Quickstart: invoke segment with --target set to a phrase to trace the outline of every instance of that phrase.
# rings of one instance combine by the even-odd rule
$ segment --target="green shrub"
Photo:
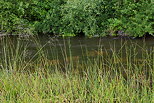
[[[154,6],[153,4],[146,1],[141,1],[137,3],[131,2],[127,2],[123,8],[121,8],[120,13],[121,18],[120,18],[123,22],[124,26],[123,27],[130,36],[141,37],[145,34],[148,33],[152,35],[153,35],[154,31],[153,24],[154,26],[154,17],[153,19],[154,11]]]
[[[106,22],[105,22],[108,18],[113,17],[114,13],[114,7],[113,2],[109,2],[106,0],[68,0],[66,4],[64,5],[62,10],[63,12],[63,19],[62,17],[63,23],[63,32],[66,33],[73,33],[77,34],[82,32],[86,35],[88,36],[93,35],[101,35],[104,31],[106,28]]]
[[[31,32],[29,31],[33,28],[29,25],[28,24],[29,21],[25,20],[27,19],[22,18],[22,17],[24,13],[24,9],[22,9],[26,6],[22,3],[24,2],[18,2],[18,3],[11,1],[2,1],[4,0],[0,1],[0,6],[1,4],[0,9],[0,31],[13,34],[20,34],[22,31],[23,35],[25,33],[26,35],[26,33],[30,34]]]
[[[40,17],[39,20],[35,20],[34,23],[35,30],[38,32],[46,34],[47,33],[51,33],[58,34],[60,33],[61,19],[62,15],[61,14],[61,5],[65,4],[64,3],[64,0],[45,0],[43,1],[38,3],[36,9],[39,9],[37,8],[41,7],[40,12],[38,12],[37,16],[36,17],[36,18]],[[40,11],[39,10],[35,10],[37,11]],[[33,8],[32,10],[34,10]]]
[[[142,0],[111,0],[110,2],[107,0],[27,0],[0,0],[0,32],[6,33],[19,34],[52,34],[59,35],[68,36],[68,34],[73,34],[72,36],[79,34],[84,34],[87,36],[92,36],[96,35],[103,36],[110,34],[115,36],[117,31],[123,31],[131,36],[137,37],[141,37],[147,33],[153,35],[154,31],[154,6],[152,1]]]

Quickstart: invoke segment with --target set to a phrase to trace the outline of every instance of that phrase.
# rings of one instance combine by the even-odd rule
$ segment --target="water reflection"
[[[134,39],[126,37],[124,38],[116,37],[104,37],[100,38],[96,37],[95,38],[79,37],[68,37],[64,38],[60,37],[44,36],[37,36],[24,38],[20,38],[13,36],[9,36],[11,37],[4,37],[4,38],[0,40],[0,55],[3,55],[2,52],[4,46],[11,46],[15,51],[18,45],[22,45],[27,47],[26,53],[25,57],[30,58],[36,55],[38,55],[40,54],[39,49],[43,50],[44,54],[48,55],[48,59],[53,60],[57,59],[57,58],[61,59],[65,57],[73,56],[73,58],[77,57],[81,57],[85,56],[94,57],[100,55],[107,55],[111,53],[113,53],[113,51],[120,52],[125,52],[125,46],[129,47],[130,45],[135,44],[136,46],[134,48],[132,47],[128,49],[133,49],[135,48],[138,52],[137,57],[139,57],[141,56],[140,51],[145,50],[150,51],[150,49],[154,47],[154,43],[153,42],[154,38],[153,37],[147,38]],[[25,48],[24,46],[23,50]]]

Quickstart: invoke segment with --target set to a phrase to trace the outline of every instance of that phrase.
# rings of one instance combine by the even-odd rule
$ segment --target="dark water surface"
[[[27,48],[26,51],[26,58],[33,58],[31,57],[37,58],[38,53],[39,55],[39,50],[42,49],[47,56],[48,58],[52,60],[57,58],[58,57],[60,59],[67,56],[69,57],[70,55],[74,57],[80,57],[85,55],[92,56],[101,55],[102,52],[114,53],[112,51],[114,50],[118,52],[119,51],[125,52],[125,46],[128,47],[132,45],[133,44],[137,45],[128,49],[133,49],[135,48],[138,53],[138,57],[140,57],[141,56],[140,51],[144,49],[150,52],[150,51],[154,46],[154,37],[139,38],[135,39],[126,37],[100,37],[102,38],[96,37],[92,38],[82,37],[64,37],[66,38],[49,36],[22,37],[10,36],[8,37],[2,37],[0,41],[0,56],[2,56],[3,55],[4,47],[7,45],[13,48],[16,50],[18,45],[25,48],[20,49],[21,51]],[[101,50],[101,54],[100,52]]]
[[[0,68],[10,69],[15,63],[15,66],[18,70],[18,64],[20,64],[19,69],[31,71],[31,72],[35,71],[35,65],[40,68],[41,67],[49,69],[49,68],[54,69],[51,67],[57,68],[63,71],[69,70],[73,70],[81,75],[81,77],[84,77],[84,71],[88,70],[90,65],[92,69],[95,65],[95,71],[97,66],[99,68],[105,73],[110,73],[112,79],[118,72],[119,76],[121,73],[125,80],[131,80],[135,73],[141,73],[141,77],[145,79],[150,87],[151,89],[153,85],[153,76],[154,50],[154,37],[138,38],[135,39],[126,37],[104,37],[100,38],[96,37],[92,38],[82,37],[64,37],[66,38],[49,36],[21,37],[10,36],[8,37],[2,37],[0,40]],[[139,74],[136,81],[139,80],[138,84],[142,84]],[[115,57],[119,57],[116,60]]]

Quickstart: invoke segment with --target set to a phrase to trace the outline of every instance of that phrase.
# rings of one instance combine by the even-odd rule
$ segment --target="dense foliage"
[[[153,35],[154,31],[154,2],[149,0],[110,0],[110,2],[107,0],[0,0],[0,32],[4,33],[21,34],[49,34],[69,36],[80,34],[83,34],[87,36],[91,36],[96,35],[100,36],[111,35],[128,35],[138,37],[140,37],[147,33]]]

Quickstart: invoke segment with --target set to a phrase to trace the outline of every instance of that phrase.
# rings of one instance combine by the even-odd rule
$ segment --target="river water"
[[[47,55],[48,59],[52,60],[58,57],[60,59],[61,59],[67,56],[69,57],[70,55],[73,57],[79,57],[87,55],[93,57],[99,55],[100,55],[104,52],[113,53],[113,51],[121,52],[125,52],[126,48],[124,47],[128,47],[135,44],[135,46],[133,46],[130,48],[128,49],[134,49],[138,52],[138,56],[136,57],[140,58],[141,54],[141,52],[143,49],[149,51],[154,47],[154,37],[138,38],[135,39],[126,37],[95,37],[91,38],[85,37],[68,37],[62,38],[64,37],[43,36],[23,37],[11,36],[7,36],[9,37],[2,37],[0,41],[0,56],[4,55],[4,47],[9,46],[12,48],[14,48],[14,52],[17,48],[17,46],[21,47],[21,51],[25,49],[26,53],[25,57],[28,58],[36,58],[40,51],[42,52],[42,49],[45,55]]]

